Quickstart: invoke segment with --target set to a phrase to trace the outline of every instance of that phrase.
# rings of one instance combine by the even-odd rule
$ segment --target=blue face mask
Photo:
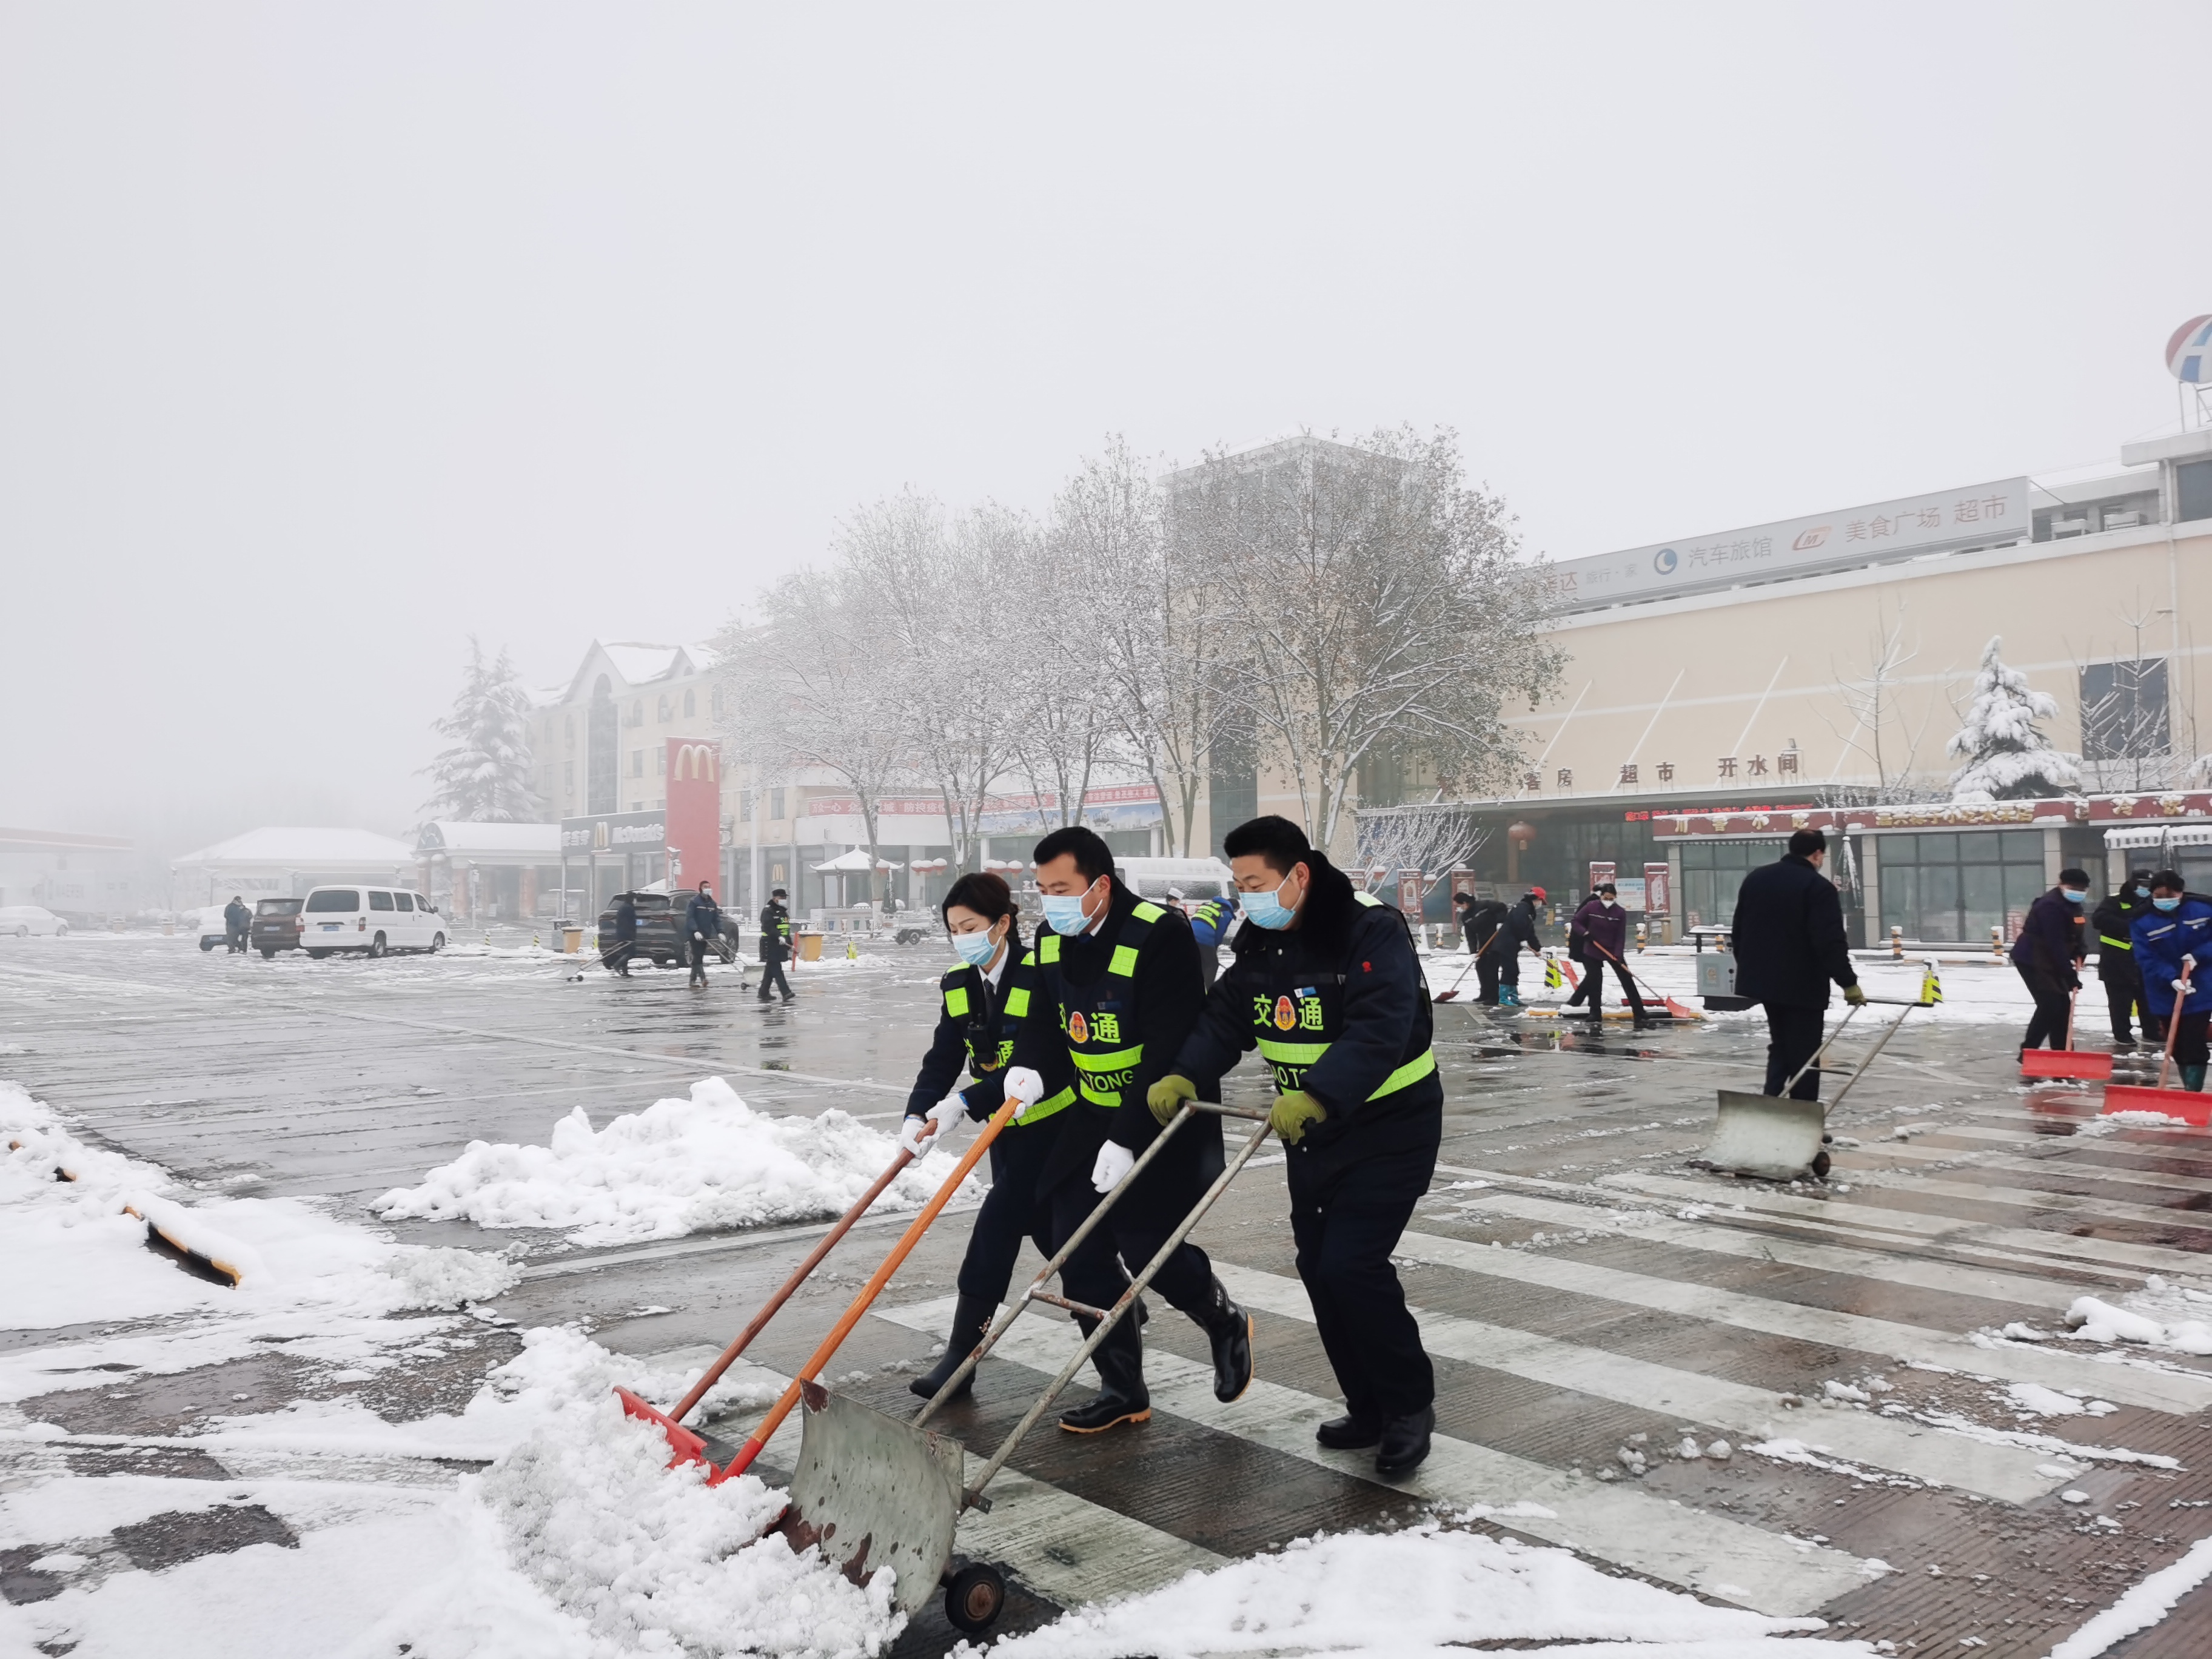
[[[994,939],[991,930],[988,929],[951,935],[952,945],[957,953],[966,964],[980,968],[988,963],[999,949],[999,942]]]
[[[2061,888],[2061,892],[2069,902],[2077,904],[2085,903],[2087,896],[2086,890],[2078,890]]]
[[[2140,899],[2149,896],[2149,890],[2148,887],[2138,884],[2133,890],[2135,896]]]
[[[2151,901],[2154,907],[2160,912],[2172,912],[2178,909],[2181,902],[2180,897],[2177,896],[2155,896]]]
[[[1091,889],[1086,888],[1084,892],[1074,895],[1042,895],[1042,906],[1045,921],[1056,934],[1072,936],[1084,933],[1090,927],[1090,920],[1084,912],[1085,899]]]
[[[1287,884],[1287,876],[1272,890],[1239,892],[1239,902],[1245,915],[1253,924],[1265,929],[1279,930],[1287,927],[1295,916],[1295,910],[1283,904],[1279,897],[1282,886]]]

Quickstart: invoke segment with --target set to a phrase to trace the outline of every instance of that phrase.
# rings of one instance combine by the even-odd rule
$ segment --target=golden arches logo
[[[672,773],[678,781],[685,781],[695,777],[709,781],[719,781],[719,753],[716,745],[706,744],[684,744],[678,748]]]

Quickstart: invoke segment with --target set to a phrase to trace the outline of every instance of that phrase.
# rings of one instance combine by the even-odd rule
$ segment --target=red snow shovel
[[[2075,1050],[2074,1044],[2075,1015],[2081,989],[2077,983],[2069,997],[2069,1010],[2065,1046],[2063,1049],[2033,1048],[2021,1051],[2021,1073],[2026,1078],[2108,1081],[2112,1075],[2113,1056],[2108,1052]]]
[[[805,1279],[915,1156],[902,1148],[886,1170],[832,1228],[674,1408],[664,1413],[629,1390],[618,1387],[615,1390],[628,1415],[659,1424],[674,1452],[670,1467],[694,1462],[707,1462],[704,1437],[681,1425],[683,1419],[744,1352]],[[830,1340],[802,1372],[805,1376],[825,1363],[865,1307],[954,1194],[1018,1103],[1012,1103],[988,1123],[950,1177],[907,1231],[856,1309],[839,1326]],[[730,1469],[709,1476],[714,1485],[742,1468],[735,1462]]]
[[[2182,1120],[2197,1127],[2212,1127],[2212,1093],[2165,1088],[2171,1069],[2179,1024],[2188,995],[2189,981],[2194,971],[2194,964],[2185,968],[2167,1021],[2167,1033],[2157,1084],[2154,1086],[2106,1085],[2102,1111],[2106,1115],[2132,1111],[2151,1111]]]
[[[1462,971],[1449,988],[1434,997],[1433,1001],[1439,1004],[1451,1002],[1456,998],[1460,988],[1468,973],[1473,972],[1484,954],[1504,930],[1502,927],[1490,936],[1476,951],[1468,965]]]

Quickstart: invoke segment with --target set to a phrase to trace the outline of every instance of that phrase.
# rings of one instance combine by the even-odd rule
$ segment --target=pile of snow
[[[1464,1644],[1507,1640],[1632,1640],[1640,1656],[1693,1652],[1705,1659],[1802,1652],[1784,1633],[1825,1629],[1820,1620],[1785,1620],[1705,1604],[1688,1595],[1601,1572],[1569,1552],[1453,1528],[1433,1521],[1395,1533],[1319,1535],[1295,1541],[1279,1553],[1237,1562],[1118,1603],[1073,1612],[1041,1630],[1006,1638],[988,1649],[993,1659],[1115,1659],[1139,1654],[1163,1659],[1246,1653],[1390,1656],[1390,1659],[1465,1654]],[[1863,1643],[1844,1642],[1821,1650],[1840,1656],[1872,1652]]]
[[[581,1106],[554,1126],[548,1147],[472,1141],[459,1158],[428,1173],[422,1185],[386,1193],[372,1207],[388,1218],[470,1218],[483,1226],[572,1229],[571,1243],[594,1245],[674,1237],[702,1230],[804,1220],[840,1213],[857,1200],[894,1158],[896,1140],[834,1109],[811,1119],[754,1111],[720,1078],[692,1084],[688,1099],[665,1098],[639,1113],[620,1115],[596,1133]],[[878,1201],[878,1209],[919,1209],[950,1176],[957,1161],[950,1152],[935,1152],[907,1168]]]
[[[2124,1308],[2088,1295],[2075,1298],[2065,1315],[2065,1323],[2080,1339],[2105,1343],[2130,1342],[2196,1355],[2212,1355],[2212,1325],[2208,1325],[2204,1314],[2212,1312],[2212,1294],[2174,1287],[2154,1275],[2142,1291],[2130,1294]]]

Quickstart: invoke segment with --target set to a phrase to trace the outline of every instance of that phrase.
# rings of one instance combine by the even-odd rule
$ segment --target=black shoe
[[[1104,1341],[1094,1352],[1091,1358],[1103,1386],[1091,1401],[1061,1413],[1058,1423],[1066,1432],[1095,1435],[1123,1423],[1141,1423],[1150,1419],[1149,1394],[1143,1381],[1141,1343],[1134,1321],[1126,1317],[1116,1323]],[[1090,1329],[1091,1322],[1079,1320],[1078,1324]]]
[[[1352,1450],[1365,1449],[1378,1445],[1384,1431],[1381,1419],[1364,1417],[1348,1411],[1344,1416],[1325,1421],[1316,1427],[1316,1438],[1318,1443],[1327,1449]]]
[[[1376,1472],[1389,1480],[1408,1474],[1424,1462],[1431,1451],[1435,1418],[1432,1406],[1409,1416],[1391,1420],[1383,1426],[1376,1460]]]
[[[781,1000],[787,1004],[795,1001],[795,993],[784,993],[781,997]]]
[[[924,1399],[932,1399],[981,1340],[998,1309],[998,1303],[962,1294],[957,1299],[944,1353],[934,1366],[909,1382],[910,1392]],[[948,1398],[948,1403],[967,1397],[973,1390],[974,1373],[972,1370]]]
[[[1224,1403],[1237,1400],[1249,1389],[1253,1375],[1252,1339],[1254,1326],[1250,1315],[1233,1301],[1217,1277],[1212,1283],[1207,1307],[1200,1322],[1208,1334],[1214,1367],[1214,1391],[1218,1400]]]

